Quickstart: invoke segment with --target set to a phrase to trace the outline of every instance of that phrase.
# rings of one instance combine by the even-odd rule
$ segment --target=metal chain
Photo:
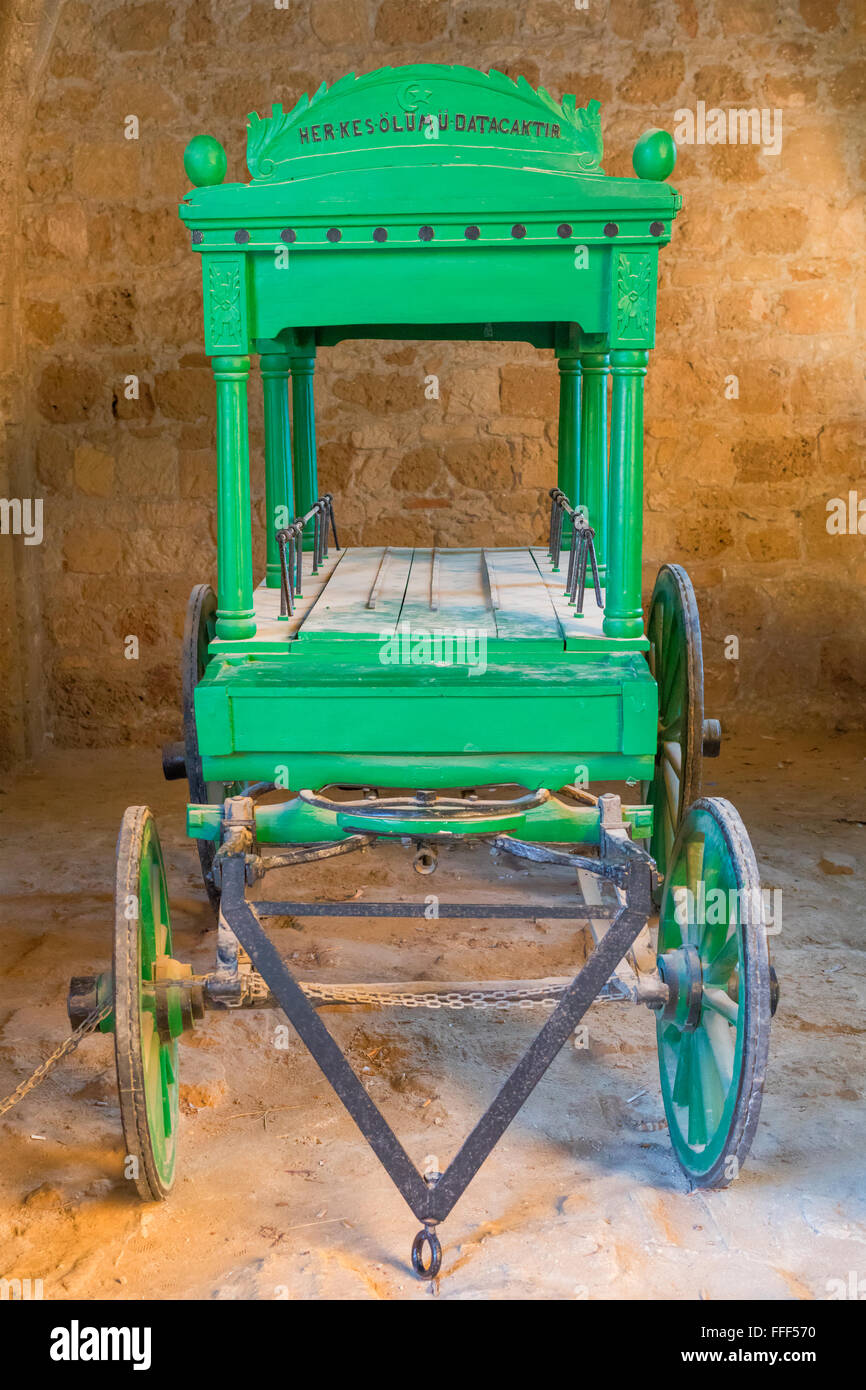
[[[4,1114],[23,1099],[26,1095],[43,1081],[60,1060],[75,1050],[82,1040],[100,1024],[112,1011],[112,1003],[108,1002],[94,1010],[55,1051],[46,1058],[27,1080],[21,1083],[16,1090],[0,1102],[0,1115]]]
[[[499,1008],[529,1009],[538,1005],[550,1009],[554,1008],[571,983],[485,990],[449,991],[442,993],[403,993],[395,991],[380,991],[359,986],[343,986],[306,981],[299,985],[306,995],[321,1002],[371,1004],[381,1007],[397,1007],[462,1010],[468,1008],[484,1009]],[[603,990],[599,998],[612,997]]]
[[[362,986],[344,987],[316,982],[302,982],[301,987],[307,996],[325,1003],[367,1004],[382,1007],[397,1007],[462,1010],[468,1009],[516,1008],[526,1010],[538,1006],[553,1010],[567,988],[568,984],[510,989],[456,991],[416,994],[369,989]],[[0,1116],[8,1112],[43,1081],[63,1058],[71,1054],[89,1033],[95,1030],[111,1011],[112,1005],[109,1001],[96,1009],[12,1093],[0,1102]],[[607,997],[603,991],[599,998]]]
[[[327,1003],[347,1003],[374,1004],[380,1007],[399,1007],[436,1009],[445,1008],[460,1010],[467,1008],[485,1009],[503,1007],[531,1008],[539,1004],[553,1009],[567,986],[554,986],[542,989],[450,991],[444,994],[430,993],[417,994],[375,990],[362,987],[345,987],[302,981],[301,988],[308,997]]]

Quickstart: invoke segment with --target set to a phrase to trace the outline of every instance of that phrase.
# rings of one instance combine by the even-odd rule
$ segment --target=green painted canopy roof
[[[559,210],[564,215],[585,210],[603,216],[672,217],[679,205],[679,194],[656,180],[607,178],[602,168],[603,145],[598,101],[579,107],[573,95],[558,102],[543,88],[536,90],[524,79],[460,67],[418,65],[382,69],[360,77],[350,74],[328,88],[324,83],[311,98],[304,95],[288,113],[277,103],[268,117],[248,117],[247,161],[251,182],[195,189],[182,202],[181,217],[191,225],[243,213],[249,220],[292,213],[309,218],[343,209],[349,214],[400,212],[438,214],[451,211],[469,215],[495,209],[514,213]]]
[[[222,184],[226,161],[221,146],[212,137],[197,136],[184,155],[188,175],[196,185],[181,203],[180,212],[205,263],[207,350],[231,351],[231,343],[275,338],[300,325],[437,324],[518,321],[581,323],[585,332],[627,345],[651,346],[656,252],[668,239],[681,196],[662,181],[675,162],[674,142],[662,132],[645,133],[635,151],[635,166],[652,177],[610,178],[602,170],[602,137],[598,101],[579,107],[573,95],[558,100],[524,80],[455,66],[412,65],[345,77],[299,100],[289,113],[276,104],[269,117],[249,116],[247,150],[250,182]],[[243,288],[239,331],[229,336],[218,306],[237,279]],[[280,278],[270,263],[281,246],[288,248],[295,274]],[[416,286],[419,255],[426,255],[424,286]],[[622,334],[610,320],[618,314],[628,331]],[[524,274],[514,276],[516,253]]]

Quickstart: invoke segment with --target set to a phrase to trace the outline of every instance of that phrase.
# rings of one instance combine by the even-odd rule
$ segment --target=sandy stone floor
[[[866,1107],[863,1102],[866,980],[862,902],[866,847],[866,744],[850,734],[788,741],[759,733],[737,740],[709,770],[708,792],[729,795],[751,828],[766,885],[782,890],[783,928],[771,943],[784,994],[774,1029],[762,1120],[749,1164],[737,1184],[723,1192],[689,1192],[663,1129],[652,1016],[635,1006],[599,1002],[588,1015],[589,1049],[565,1049],[441,1230],[445,1262],[435,1295],[452,1299],[827,1298],[830,1280],[866,1277]],[[417,1225],[300,1043],[274,1046],[279,1013],[212,1016],[182,1044],[183,1117],[178,1181],[168,1203],[143,1206],[121,1176],[122,1144],[110,1037],[91,1038],[0,1124],[0,1276],[44,1279],[45,1298],[416,1299],[431,1295],[408,1271],[409,1246]],[[103,970],[109,963],[114,843],[124,806],[147,801],[158,816],[168,865],[177,955],[210,969],[215,939],[193,848],[183,837],[184,784],[164,784],[156,753],[76,753],[52,755],[0,796],[3,852],[0,1095],[10,1092],[68,1032],[64,1000],[69,975]],[[443,1168],[545,1014],[332,1010],[323,1015],[416,1161],[434,1152]],[[327,921],[278,931],[281,949],[306,978],[498,979],[564,974],[583,956],[584,941],[571,925],[528,912],[526,922]],[[474,891],[531,897],[537,873],[465,848],[446,855],[433,879],[415,876],[407,852],[395,847],[300,871],[288,892],[338,898]]]

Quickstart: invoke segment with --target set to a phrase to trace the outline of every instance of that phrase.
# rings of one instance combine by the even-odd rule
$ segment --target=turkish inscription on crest
[[[434,158],[437,143],[472,147],[474,158],[493,163],[501,161],[504,151],[551,160],[558,169],[571,160],[580,172],[601,172],[602,141],[598,100],[592,100],[580,108],[572,94],[557,101],[542,87],[535,89],[523,78],[514,80],[493,69],[486,73],[444,66],[424,65],[397,70],[389,68],[358,77],[351,73],[329,87],[324,83],[310,98],[305,93],[288,113],[276,102],[269,117],[248,116],[247,163],[254,180],[271,180],[294,159],[321,154],[348,156],[350,167],[357,152],[391,163],[394,145],[426,149],[428,161]],[[339,158],[331,167],[340,170]]]
[[[515,135],[556,140],[561,136],[561,123],[539,120],[522,120],[507,116],[500,117],[479,113],[475,114],[442,110],[437,113],[421,113],[418,117],[412,112],[404,112],[399,115],[384,113],[379,118],[367,117],[300,126],[297,131],[299,144],[357,139],[376,134],[396,134],[411,133],[417,129],[433,137],[448,130],[451,121],[456,132],[475,133],[486,135]]]

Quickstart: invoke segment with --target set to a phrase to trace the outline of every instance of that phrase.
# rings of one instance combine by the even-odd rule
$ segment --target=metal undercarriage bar
[[[611,923],[535,1038],[443,1174],[420,1173],[379,1110],[263,928],[260,916],[288,914],[295,906],[312,915],[362,915],[423,915],[423,904],[414,912],[411,904],[318,904],[256,903],[247,899],[249,869],[255,879],[252,803],[233,797],[226,803],[222,846],[219,852],[221,884],[221,936],[234,936],[363,1134],[423,1228],[414,1241],[439,1249],[434,1226],[445,1219],[645,926],[652,909],[653,862],[648,854],[632,842],[623,824],[617,797],[602,799],[600,856],[597,861],[573,856],[583,870],[615,882],[620,902]],[[453,916],[485,916],[483,904],[450,904]],[[580,918],[583,904],[569,904],[566,910],[544,909],[545,915]],[[501,907],[491,905],[490,915],[503,915]],[[527,916],[527,906],[521,903],[518,915]],[[509,904],[504,915],[519,905]],[[439,1268],[433,1257],[430,1268]]]
[[[431,917],[430,907],[425,903],[375,902],[344,901],[332,902],[254,901],[252,905],[259,917],[372,917],[413,919]],[[480,903],[444,903],[439,901],[434,915],[439,918],[456,919],[490,918],[523,920],[538,917],[557,919],[615,918],[618,908],[604,904],[597,906],[579,902],[562,905],[519,903],[498,904]]]

